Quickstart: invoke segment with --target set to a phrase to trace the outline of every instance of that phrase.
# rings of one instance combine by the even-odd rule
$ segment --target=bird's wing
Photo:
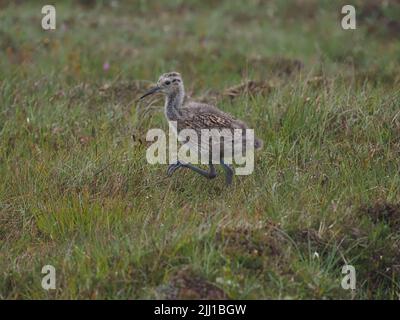
[[[211,105],[204,104],[195,102],[190,102],[185,109],[186,116],[179,122],[181,122],[180,129],[189,129],[189,128],[197,130],[200,129],[234,129],[239,128],[243,129],[247,128],[244,123],[234,118],[229,114],[226,113]]]
[[[233,118],[214,113],[200,113],[194,115],[189,119],[184,120],[185,126],[190,127],[194,129],[211,129],[215,128],[218,129],[222,129],[226,128],[228,129],[232,129]]]

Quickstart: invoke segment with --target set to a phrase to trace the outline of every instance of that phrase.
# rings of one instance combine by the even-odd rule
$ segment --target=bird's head
[[[166,95],[176,94],[180,92],[183,92],[183,82],[180,74],[176,72],[170,72],[164,74],[160,76],[155,87],[152,88],[143,95],[140,99],[142,99],[147,96],[153,94],[157,92],[160,92]]]

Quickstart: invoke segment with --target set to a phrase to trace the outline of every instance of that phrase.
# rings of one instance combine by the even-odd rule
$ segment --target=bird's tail
[[[261,139],[255,138],[254,141],[254,147],[256,150],[260,150],[263,146],[263,141]]]

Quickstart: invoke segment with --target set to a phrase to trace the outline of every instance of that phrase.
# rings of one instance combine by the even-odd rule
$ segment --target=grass
[[[3,5],[0,17],[0,299],[132,299],[143,298],[336,299],[400,299],[399,255],[400,147],[400,42],[396,39],[400,8],[395,2],[355,1],[358,29],[344,31],[340,26],[341,1],[218,2],[177,1],[161,2],[118,2],[95,1],[89,7],[75,2],[57,1],[57,30],[47,33],[40,28],[42,3],[34,1]],[[264,141],[264,148],[256,154],[255,172],[249,176],[236,176],[232,188],[224,188],[223,174],[211,182],[184,170],[167,179],[165,165],[149,165],[145,159],[146,146],[141,140],[149,128],[168,128],[161,107],[145,114],[135,100],[159,74],[174,70],[183,74],[188,94],[216,102],[219,107],[246,121]],[[57,290],[44,291],[41,286],[42,266],[52,264],[57,272]],[[357,273],[357,287],[355,291],[341,289],[343,264],[353,264]],[[226,90],[249,79],[256,84],[243,91],[239,86],[229,98]],[[102,68],[108,61],[109,71]]]

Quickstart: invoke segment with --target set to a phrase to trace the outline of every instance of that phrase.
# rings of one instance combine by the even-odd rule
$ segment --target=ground
[[[400,167],[399,163],[400,147],[400,6],[397,1],[184,1],[56,1],[57,29],[49,32],[41,29],[41,1],[1,1],[0,17],[0,299],[50,298],[61,299],[211,298],[224,299],[400,299]],[[188,94],[197,99],[214,103],[220,108],[247,122],[264,142],[264,148],[255,155],[255,172],[248,176],[236,176],[230,189],[225,187],[221,167],[218,178],[210,181],[184,169],[168,179],[165,165],[147,164],[145,134],[149,128],[168,128],[163,115],[161,97],[149,108],[136,100],[163,72],[177,71],[182,74]],[[341,6],[350,2],[356,7],[357,30],[341,29]],[[53,265],[56,270],[56,289],[47,291],[41,287],[43,265]],[[355,290],[344,290],[342,268],[346,264],[354,266],[357,280]]]

